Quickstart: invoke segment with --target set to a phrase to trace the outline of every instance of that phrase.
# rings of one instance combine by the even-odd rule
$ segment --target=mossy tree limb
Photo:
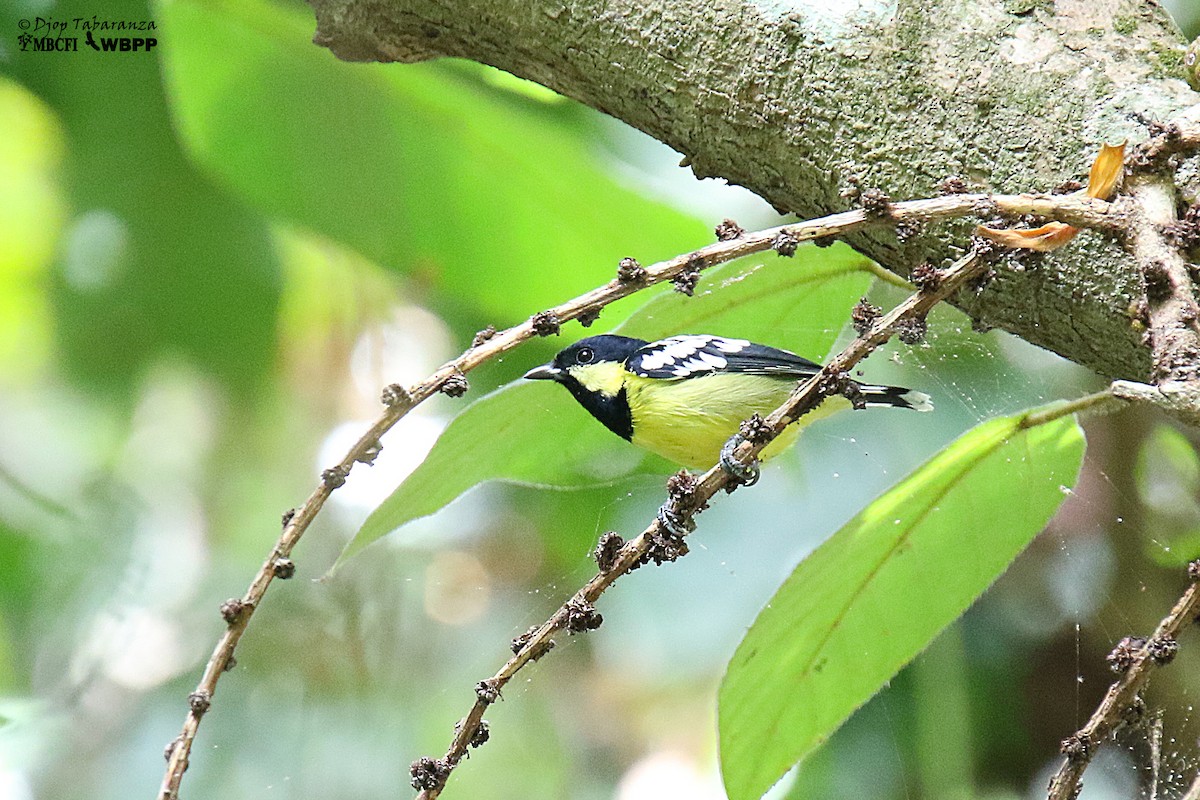
[[[931,196],[946,176],[962,176],[972,188],[1004,192],[1048,190],[1068,179],[1082,177],[1100,142],[1143,139],[1148,122],[1165,120],[1200,101],[1183,80],[1184,40],[1163,9],[1150,1],[912,0],[843,3],[586,0],[533,0],[519,5],[489,0],[313,0],[318,25],[315,40],[343,59],[411,62],[449,56],[477,60],[547,86],[641,129],[684,154],[699,177],[719,176],[755,191],[778,208],[807,218],[847,208],[859,189],[876,188],[897,199]],[[1023,273],[1005,273],[982,297],[959,296],[958,305],[988,325],[1002,327],[1110,377],[1144,380],[1149,374],[1150,354],[1130,322],[1128,309],[1141,290],[1137,269],[1118,242],[1091,231]],[[866,231],[847,237],[852,245],[901,275],[924,260],[950,258],[965,229],[942,227],[900,242],[893,231]]]

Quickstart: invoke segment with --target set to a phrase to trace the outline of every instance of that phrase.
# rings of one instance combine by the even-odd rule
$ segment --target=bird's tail
[[[932,411],[934,407],[928,394],[903,387],[874,385],[859,385],[868,406],[890,406],[910,409],[923,412]]]

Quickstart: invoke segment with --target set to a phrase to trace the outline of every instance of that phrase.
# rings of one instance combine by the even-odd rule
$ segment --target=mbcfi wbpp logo
[[[98,43],[89,29],[86,33],[85,43],[94,50],[102,52],[148,52],[157,45],[157,38],[135,37],[99,37]]]
[[[82,17],[65,20],[39,17],[18,20],[18,26],[23,32],[17,38],[19,49],[24,52],[79,52],[81,40],[77,34],[84,34],[82,44],[97,52],[108,53],[148,53],[159,44],[155,36],[116,36],[104,35],[109,32],[156,32],[157,26],[153,20],[109,20],[94,16],[90,19]]]

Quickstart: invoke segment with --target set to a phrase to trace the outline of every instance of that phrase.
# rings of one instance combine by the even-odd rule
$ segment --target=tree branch
[[[1148,0],[1027,4],[1015,11],[1007,0],[902,0],[897,4],[793,3],[713,5],[705,0],[529,0],[518,14],[498,0],[310,0],[318,18],[315,40],[346,60],[415,61],[449,56],[477,60],[545,85],[639,128],[685,155],[698,177],[719,176],[750,189],[780,209],[808,218],[832,212],[873,186],[895,197],[929,197],[942,180],[955,174],[986,190],[1054,185],[1083,173],[1096,142],[1147,139],[1152,120],[1169,120],[1200,99],[1186,87],[1184,69],[1172,59],[1187,46],[1164,10]],[[1102,237],[1089,236],[1041,261],[1037,270],[1004,275],[984,296],[963,295],[956,301],[970,316],[1052,350],[1107,377],[1147,380],[1150,356],[1129,324],[1127,308],[1141,292],[1136,267],[1122,247]],[[922,262],[944,262],[968,232],[953,228],[903,238],[875,229],[859,229],[846,237],[850,244],[901,276]],[[1133,31],[1116,34],[1114,20],[1128,21]]]
[[[1152,377],[1156,385],[1171,382],[1194,383],[1200,378],[1200,308],[1197,304],[1187,264],[1180,249],[1168,240],[1166,232],[1177,222],[1175,190],[1169,176],[1150,175],[1134,178],[1129,188],[1137,211],[1130,222],[1129,239],[1130,247],[1142,276],[1147,306],[1148,336],[1153,358]]]
[[[234,651],[274,578],[289,579],[296,569],[290,554],[334,490],[343,484],[356,463],[372,464],[381,449],[380,438],[417,405],[441,391],[458,397],[467,390],[464,375],[484,362],[514,348],[530,338],[557,333],[561,323],[574,319],[590,325],[606,305],[650,286],[735,259],[773,249],[789,256],[799,243],[870,227],[909,221],[930,221],[999,210],[1009,213],[1039,213],[1076,224],[1110,227],[1122,224],[1123,211],[1111,204],[1082,197],[1037,195],[994,196],[965,194],[890,204],[873,214],[858,210],[737,236],[644,268],[630,258],[621,263],[617,279],[506,330],[481,332],[468,350],[413,387],[389,386],[382,394],[386,409],[336,465],[322,472],[321,481],[301,507],[284,514],[283,531],[242,598],[225,601],[220,610],[227,623],[195,690],[189,697],[189,710],[180,735],[166,747],[167,766],[159,793],[160,800],[176,800],[201,719],[210,708],[220,677],[235,664]]]
[[[1196,777],[1190,787],[1180,800],[1200,800],[1200,770],[1198,770]]]
[[[1126,239],[1142,277],[1144,294],[1139,315],[1152,351],[1154,386],[1118,380],[1111,387],[1115,397],[1152,403],[1192,425],[1200,424],[1200,315],[1190,272],[1177,236],[1171,236],[1181,223],[1177,218],[1175,186],[1170,173],[1164,169],[1166,157],[1200,142],[1200,127],[1186,121],[1165,125],[1132,154],[1131,161],[1141,172],[1126,182],[1132,202]],[[1048,786],[1049,800],[1075,800],[1082,786],[1081,779],[1096,749],[1123,723],[1138,719],[1145,709],[1140,694],[1154,666],[1168,664],[1176,655],[1180,630],[1197,620],[1200,609],[1200,561],[1191,562],[1187,571],[1192,583],[1149,639],[1125,637],[1107,657],[1111,667],[1123,676],[1112,685],[1084,728],[1062,741],[1061,749],[1066,758]]]
[[[1142,277],[1144,296],[1135,305],[1135,321],[1145,328],[1144,338],[1151,348],[1153,385],[1124,381],[1113,382],[1113,391],[1119,397],[1154,404],[1189,425],[1200,427],[1200,310],[1192,277],[1196,268],[1186,262],[1184,251],[1200,244],[1200,203],[1192,206],[1182,221],[1176,213],[1177,198],[1173,179],[1164,170],[1167,157],[1184,149],[1200,147],[1200,120],[1185,118],[1161,126],[1157,133],[1130,154],[1129,163],[1140,171],[1128,181],[1131,199],[1126,219],[1128,244]],[[1192,115],[1200,118],[1200,107],[1192,110]]]
[[[601,560],[602,569],[555,612],[546,622],[514,642],[515,654],[494,675],[476,685],[477,699],[466,717],[456,725],[454,737],[443,759],[422,758],[412,764],[413,786],[419,789],[418,800],[432,800],[440,795],[446,781],[473,743],[478,743],[486,708],[498,699],[503,688],[525,666],[553,648],[553,635],[566,628],[577,632],[599,626],[593,603],[621,576],[652,559],[657,562],[672,560],[688,551],[682,539],[694,526],[693,517],[705,510],[719,491],[736,489],[740,481],[718,464],[699,477],[683,471],[668,481],[669,500],[652,523],[637,537],[622,546],[613,556]],[[865,325],[863,332],[816,375],[800,384],[784,403],[764,420],[744,423],[731,454],[734,461],[750,470],[760,452],[788,426],[832,394],[852,391],[848,371],[907,323],[922,323],[929,310],[970,281],[984,277],[990,269],[974,251],[944,271],[925,277],[922,288],[886,314]]]
[[[220,609],[227,625],[211,655],[195,691],[189,697],[189,711],[179,736],[166,747],[167,766],[159,793],[160,800],[176,800],[201,719],[210,708],[220,677],[235,664],[234,651],[274,578],[290,578],[296,569],[290,554],[334,490],[344,483],[356,463],[372,464],[381,449],[380,438],[417,405],[440,391],[457,397],[467,391],[466,372],[536,336],[556,334],[564,321],[576,320],[589,325],[607,305],[650,286],[732,260],[773,249],[783,255],[791,255],[799,243],[841,235],[865,228],[936,221],[971,215],[1010,214],[1036,214],[1080,226],[1119,230],[1125,228],[1128,211],[1119,203],[1110,203],[1078,195],[1001,195],[959,194],[942,197],[892,203],[885,200],[876,208],[855,210],[751,233],[731,231],[735,236],[645,268],[629,258],[621,263],[617,279],[505,330],[480,332],[470,349],[413,387],[388,386],[382,395],[386,410],[335,465],[322,472],[321,481],[301,507],[285,514],[282,533],[242,598],[227,600]]]
[[[412,764],[413,786],[420,790],[416,800],[433,800],[439,796],[448,779],[469,749],[485,743],[491,732],[483,718],[486,708],[500,698],[502,689],[529,663],[540,658],[554,647],[553,635],[565,629],[574,633],[598,627],[601,619],[595,612],[594,602],[621,576],[651,561],[672,561],[688,551],[683,539],[694,527],[693,517],[703,511],[723,488],[730,493],[740,485],[740,481],[718,464],[699,477],[682,471],[668,482],[669,499],[657,517],[639,536],[625,544],[613,533],[604,534],[596,550],[600,571],[544,622],[513,642],[515,654],[492,676],[476,685],[476,700],[466,717],[457,723],[451,744],[442,759],[420,758]],[[863,325],[865,330],[815,376],[803,382],[781,406],[763,420],[756,417],[744,423],[730,453],[734,462],[749,470],[760,452],[787,427],[831,395],[846,392],[854,399],[848,372],[891,336],[922,325],[929,310],[967,284],[984,279],[991,270],[974,251],[944,271],[922,277],[923,287],[885,315]],[[1022,428],[1034,427],[1074,413],[1122,406],[1107,390],[1023,419]]]
[[[1081,778],[1099,745],[1108,739],[1121,723],[1138,717],[1145,710],[1139,696],[1154,667],[1165,665],[1174,659],[1178,646],[1178,633],[1195,622],[1200,614],[1200,559],[1189,564],[1188,573],[1191,583],[1170,612],[1159,624],[1150,639],[1127,637],[1120,642],[1108,658],[1113,670],[1123,673],[1120,679],[1111,685],[1104,698],[1085,726],[1061,743],[1065,760],[1051,780],[1048,791],[1048,800],[1074,800],[1081,787]]]

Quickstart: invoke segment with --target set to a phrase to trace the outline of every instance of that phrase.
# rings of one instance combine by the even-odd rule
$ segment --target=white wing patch
[[[716,337],[709,337],[712,345],[723,352],[732,354],[739,352],[750,346],[751,343],[747,340],[741,339],[728,339]]]
[[[664,371],[674,377],[683,378],[699,373],[704,373],[725,369],[729,362],[722,354],[735,354],[752,345],[747,339],[732,339],[703,335],[682,335],[664,339],[642,349],[636,358],[636,363],[631,365],[636,373],[645,374]]]

